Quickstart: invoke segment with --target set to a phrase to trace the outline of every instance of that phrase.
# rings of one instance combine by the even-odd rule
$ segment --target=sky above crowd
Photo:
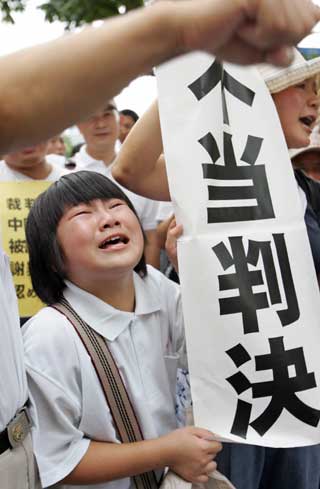
[[[42,0],[28,0],[25,12],[14,14],[15,25],[0,23],[1,40],[0,47],[0,56],[7,54],[26,47],[52,40],[65,34],[64,25],[58,21],[51,24],[45,21],[43,12],[36,7],[44,1]],[[156,96],[156,82],[154,77],[146,76],[148,77],[140,77],[132,82],[117,98],[117,102],[119,109],[130,108],[136,111],[140,115],[144,112]],[[315,33],[302,40],[301,46],[306,47],[320,47],[320,23],[314,28]],[[320,0],[315,0],[316,4],[320,5]]]

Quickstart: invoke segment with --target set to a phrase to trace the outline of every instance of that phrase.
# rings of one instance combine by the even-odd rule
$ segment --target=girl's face
[[[310,136],[316,120],[318,112],[319,102],[317,94],[317,86],[315,78],[311,78],[273,95],[273,99],[276,106],[288,148],[298,148],[307,146],[309,144]]]
[[[130,274],[141,258],[144,246],[144,240],[139,221],[135,215],[124,201],[116,198],[104,201],[98,199],[87,203],[80,204],[69,209],[65,212],[58,225],[57,232],[57,238],[62,250],[67,278],[84,289],[95,281],[104,281],[110,278],[115,278]]]

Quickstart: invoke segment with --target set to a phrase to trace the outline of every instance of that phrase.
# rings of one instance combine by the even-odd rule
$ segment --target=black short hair
[[[123,109],[118,113],[122,115],[131,117],[134,121],[135,122],[137,122],[139,118],[138,114],[132,110],[130,109]]]
[[[141,224],[134,207],[130,200],[118,186],[102,174],[90,171],[81,171],[65,175],[53,184],[35,200],[28,217],[26,228],[26,236],[29,252],[30,272],[33,288],[42,301],[47,304],[52,304],[58,301],[62,296],[65,285],[66,276],[62,251],[57,238],[57,227],[63,215],[68,208],[97,199],[106,200],[113,198],[118,198],[124,201],[138,218],[141,228]],[[144,253],[134,269],[141,277],[146,276],[147,271]],[[146,237],[142,229],[145,242]]]

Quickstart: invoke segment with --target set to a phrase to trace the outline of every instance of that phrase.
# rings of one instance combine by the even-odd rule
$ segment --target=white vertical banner
[[[157,69],[160,115],[170,190],[177,218],[184,226],[184,235],[179,244],[179,265],[195,420],[197,425],[212,430],[221,439],[264,446],[287,447],[310,445],[320,443],[320,363],[319,356],[320,334],[320,297],[309,243],[303,218],[303,211],[280,123],[268,89],[255,69],[220,63],[208,54],[196,53],[173,60]]]

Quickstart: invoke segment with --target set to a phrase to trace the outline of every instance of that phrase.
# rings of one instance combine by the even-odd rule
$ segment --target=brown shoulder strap
[[[96,332],[86,323],[81,318],[72,307],[67,300],[63,298],[60,302],[51,306],[65,316],[73,326],[78,334],[91,358],[113,418],[117,430],[120,438],[123,443],[128,443],[144,440],[143,435],[121,376],[113,357],[104,338]],[[154,489],[158,487],[155,472],[151,471],[133,477],[137,489]]]

